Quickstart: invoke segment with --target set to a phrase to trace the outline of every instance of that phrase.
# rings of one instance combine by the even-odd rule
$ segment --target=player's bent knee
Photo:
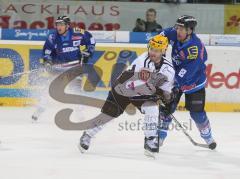
[[[122,114],[123,112],[119,107],[119,106],[114,103],[113,103],[110,101],[106,101],[101,110],[101,112],[110,116],[116,118]]]
[[[123,109],[122,111],[121,108],[115,103],[111,101],[106,101],[101,110],[101,112],[110,116],[116,118],[122,114],[123,113]]]

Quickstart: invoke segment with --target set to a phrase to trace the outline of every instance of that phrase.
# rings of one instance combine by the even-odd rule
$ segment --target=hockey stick
[[[171,114],[170,115],[171,117],[174,121],[180,128],[185,135],[186,137],[187,135],[187,137],[194,146],[198,146],[204,148],[208,148],[209,149],[210,148],[208,144],[204,144],[198,143],[195,141],[193,139],[186,131],[182,126],[180,122]]]
[[[187,135],[187,137],[194,146],[198,146],[199,147],[211,149],[209,145],[207,144],[198,143],[195,141],[194,140],[187,132],[182,126],[180,122],[171,114],[170,115],[170,116],[174,121],[180,128],[184,134],[186,137]],[[145,96],[133,97],[132,96],[131,100],[136,101],[142,101],[153,100],[157,100],[162,99],[157,96],[153,96],[143,95]]]
[[[11,75],[7,76],[9,77],[12,77],[22,75],[34,73],[39,72],[41,70],[43,70],[39,68],[37,69],[36,69],[24,72],[19,73],[15,73]],[[2,78],[1,75],[0,78]]]

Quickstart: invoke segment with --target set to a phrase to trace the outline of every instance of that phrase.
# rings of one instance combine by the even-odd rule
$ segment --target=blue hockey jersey
[[[175,76],[176,81],[180,88],[184,93],[192,93],[201,89],[205,87],[206,81],[206,67],[205,63],[207,59],[207,53],[204,45],[201,41],[196,35],[195,33],[192,34],[190,40],[189,40],[184,43],[179,42],[177,39],[177,33],[175,29],[176,28],[171,27],[171,28],[164,29],[161,33],[163,35],[167,37],[169,41],[172,46],[172,53],[171,53],[173,65],[176,71]]]
[[[95,48],[95,41],[91,34],[87,31],[82,30],[84,29],[74,28],[69,28],[67,32],[66,36],[60,35],[55,31],[49,35],[46,41],[45,42],[43,49],[43,59],[52,61],[53,64],[61,64],[78,60],[80,60],[82,55],[81,53],[80,46],[84,46],[85,44],[87,52],[91,54],[94,52]]]

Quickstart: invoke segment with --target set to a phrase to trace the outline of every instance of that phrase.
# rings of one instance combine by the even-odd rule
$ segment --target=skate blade
[[[87,151],[83,148],[82,148],[80,144],[78,144],[78,148],[79,150],[82,154],[86,152]]]
[[[34,116],[32,116],[31,119],[32,123],[37,123],[38,121],[38,117]]]
[[[144,155],[150,158],[155,159],[156,159],[156,154],[147,150],[145,150],[144,153]]]

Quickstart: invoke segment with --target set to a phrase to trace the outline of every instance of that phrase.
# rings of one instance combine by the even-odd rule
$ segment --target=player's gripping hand
[[[179,99],[179,89],[175,87],[172,90],[171,97],[170,101],[166,101],[162,100],[164,104],[163,108],[162,106],[163,111],[166,115],[170,115],[170,114],[174,113],[177,107]]]
[[[86,51],[82,51],[82,61],[84,64],[88,63],[89,59],[91,55],[90,53]]]
[[[157,88],[161,86],[167,81],[167,77],[164,75],[160,73],[154,72],[152,74],[151,72],[150,78],[148,82],[150,83]]]
[[[167,77],[164,75],[160,73],[154,72],[150,72],[150,70],[146,69],[142,69],[139,73],[139,79],[140,79],[153,85],[156,87],[159,87],[163,85],[163,82],[164,84],[167,80]]]
[[[53,65],[52,60],[48,59],[43,59],[42,64],[41,62],[41,67],[44,71],[48,72],[52,72],[52,67]]]

